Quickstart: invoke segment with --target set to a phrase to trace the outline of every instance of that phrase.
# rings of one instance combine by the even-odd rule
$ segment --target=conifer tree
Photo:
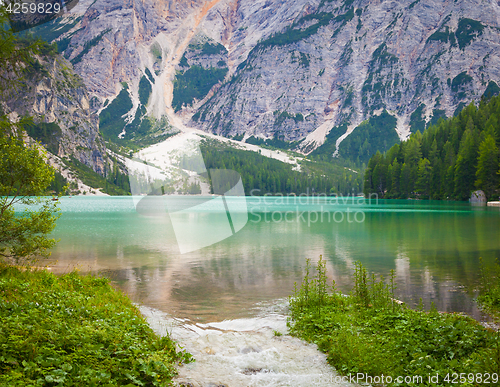
[[[487,198],[492,199],[494,194],[498,187],[499,177],[498,173],[499,169],[499,151],[496,145],[495,140],[492,135],[487,135],[479,147],[479,152],[477,169],[476,174],[477,179],[475,183],[477,189],[480,189],[484,191]],[[498,200],[498,195],[494,198]]]

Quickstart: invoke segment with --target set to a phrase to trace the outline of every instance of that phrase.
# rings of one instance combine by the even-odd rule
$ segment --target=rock
[[[256,352],[257,353],[261,352],[261,348],[252,346],[247,346],[240,349],[239,352],[243,354],[247,354],[252,352]]]
[[[460,108],[474,100],[478,102],[489,81],[500,79],[500,30],[498,26],[499,8],[496,2],[483,2],[479,8],[474,0],[379,1],[259,0],[111,0],[92,3],[75,29],[60,37],[72,40],[64,54],[71,59],[82,58],[75,66],[91,93],[103,101],[118,95],[121,81],[129,83],[132,98],[137,105],[139,81],[147,67],[156,78],[147,113],[159,117],[171,103],[172,83],[184,52],[189,62],[206,67],[229,67],[225,83],[215,85],[205,98],[183,113],[187,119],[195,113],[188,125],[228,137],[244,135],[298,141],[311,134],[309,142],[301,144],[303,150],[311,151],[321,144],[332,127],[348,122],[350,130],[384,109],[397,118],[396,130],[402,140],[413,130],[423,129],[427,123],[443,115],[452,116]],[[205,36],[228,50],[218,55],[194,57],[189,51],[189,42]],[[420,118],[411,116],[422,104]]]
[[[27,73],[25,81],[21,89],[7,98],[2,102],[4,110],[14,116],[22,116],[27,115],[33,118],[35,124],[43,123],[50,124],[57,128],[52,134],[56,140],[48,150],[59,157],[73,157],[93,170],[100,175],[105,175],[107,167],[107,157],[105,144],[99,133],[97,115],[91,110],[89,94],[85,85],[82,80],[73,70],[72,65],[60,55],[55,53],[50,53],[36,58],[40,66],[38,70]]]
[[[487,200],[485,195],[483,191],[482,190],[478,190],[473,192],[469,201],[473,204],[486,204]]]

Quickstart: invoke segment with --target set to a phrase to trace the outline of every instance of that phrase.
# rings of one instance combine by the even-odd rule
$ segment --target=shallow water
[[[285,303],[281,302],[273,307],[255,308],[260,309],[258,317],[243,319],[227,320],[222,322],[202,324],[174,318],[163,312],[142,305],[141,311],[155,331],[161,335],[168,335],[182,344],[184,348],[194,356],[196,361],[180,367],[176,382],[181,385],[186,384],[195,387],[221,386],[244,387],[312,386],[316,387],[339,386],[352,386],[338,375],[326,362],[326,356],[318,351],[316,346],[286,335],[276,336],[274,332],[287,333],[286,318],[283,314]]]

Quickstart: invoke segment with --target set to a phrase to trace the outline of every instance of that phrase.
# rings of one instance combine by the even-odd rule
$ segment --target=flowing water
[[[274,331],[286,333],[286,297],[293,292],[295,282],[300,283],[307,258],[315,262],[322,256],[326,259],[329,278],[345,293],[352,288],[351,276],[355,260],[362,262],[370,272],[387,276],[392,268],[396,274],[398,298],[413,306],[421,298],[428,308],[433,301],[440,311],[464,312],[478,319],[484,319],[473,300],[479,281],[479,257],[489,264],[500,257],[500,212],[498,208],[473,207],[468,204],[425,201],[367,201],[357,198],[310,198],[254,197],[228,199],[227,208],[235,208],[237,201],[245,200],[248,207],[248,222],[239,232],[207,247],[181,255],[175,233],[179,220],[163,212],[147,217],[137,214],[132,197],[80,197],[61,199],[62,215],[53,234],[60,241],[53,251],[53,271],[66,272],[77,266],[82,271],[99,272],[109,277],[133,300],[139,304],[153,327],[160,332],[168,331],[194,355],[198,362],[180,368],[180,379],[196,386],[308,386],[337,385],[334,374],[314,347],[287,336],[274,336]],[[200,238],[214,234],[227,219],[212,211],[194,211],[183,213],[183,226],[200,230]],[[179,198],[195,206],[201,198]]]

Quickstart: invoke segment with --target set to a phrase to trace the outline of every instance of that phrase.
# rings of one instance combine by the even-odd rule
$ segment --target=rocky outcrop
[[[73,157],[88,166],[101,175],[105,175],[106,165],[106,149],[98,130],[98,117],[90,110],[91,99],[81,78],[75,74],[70,63],[53,51],[45,55],[39,56],[26,76],[26,80],[22,87],[2,102],[4,111],[14,118],[24,116],[31,116],[36,127],[27,131],[35,138],[40,140],[52,153],[61,158],[68,157]]]

